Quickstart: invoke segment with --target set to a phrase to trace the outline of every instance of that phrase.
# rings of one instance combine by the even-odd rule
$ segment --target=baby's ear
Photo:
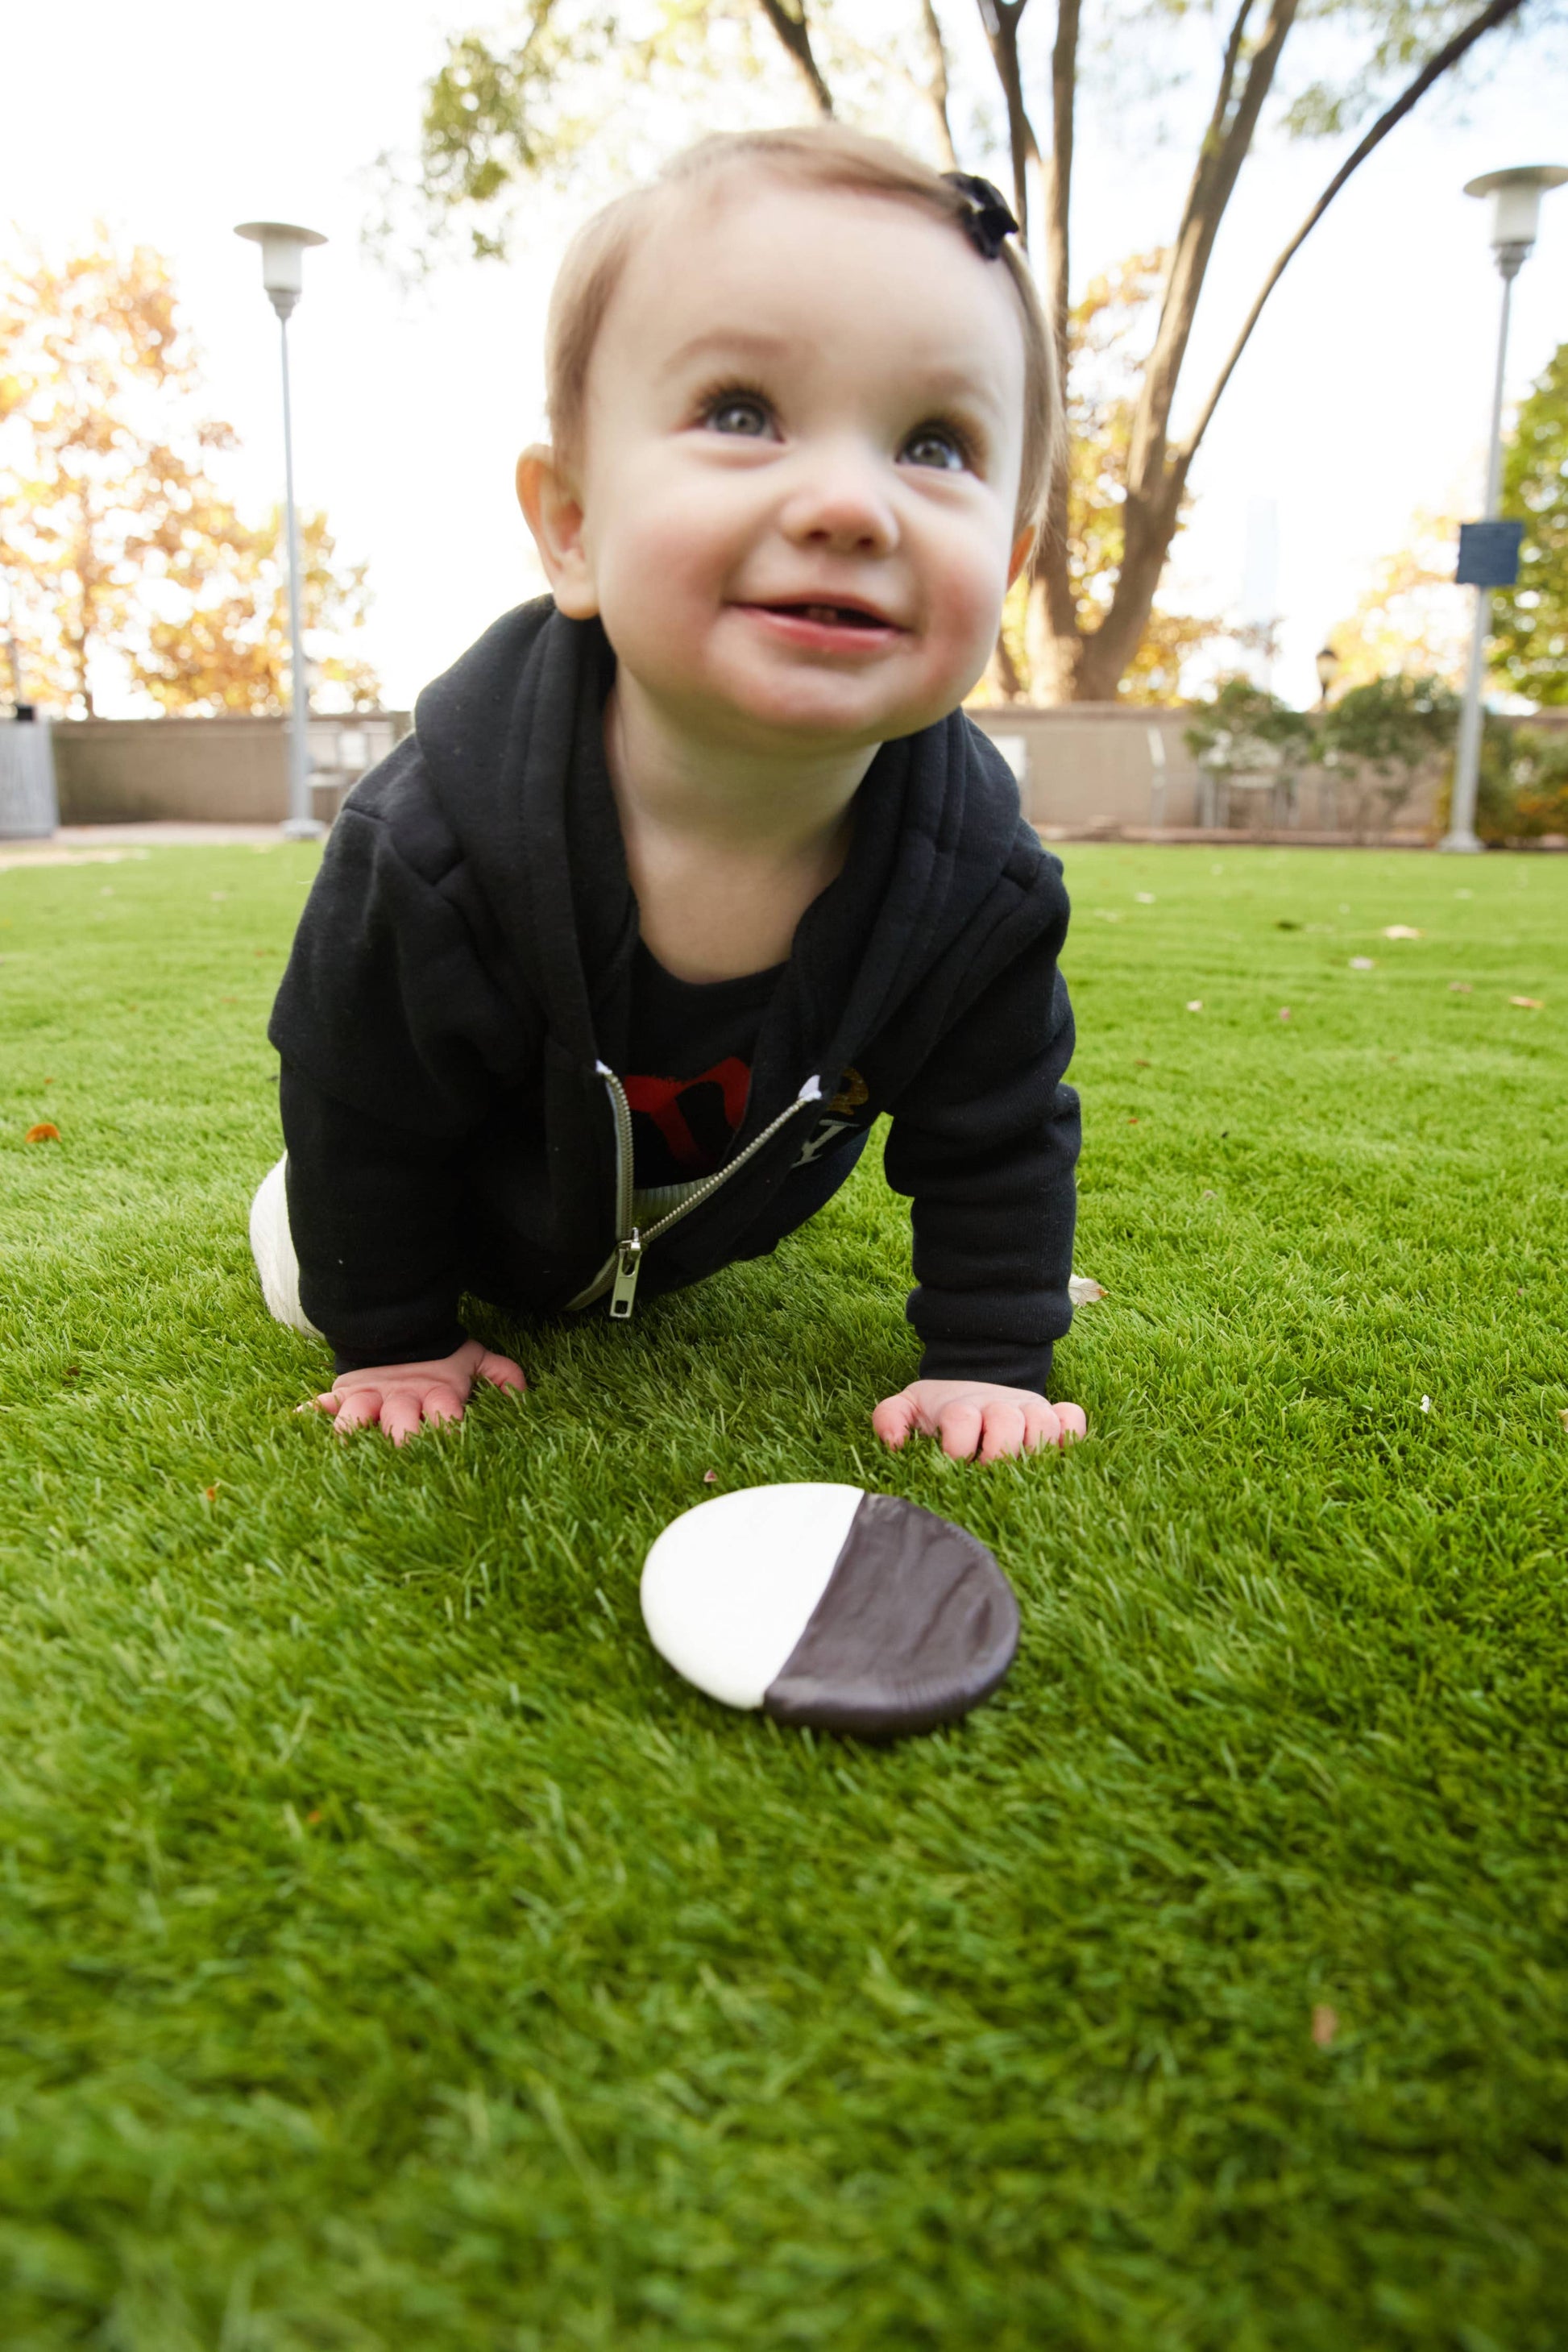
[[[584,506],[552,448],[545,445],[531,445],[519,457],[516,473],[517,495],[559,609],[569,617],[585,620],[597,614],[597,602],[584,535]]]

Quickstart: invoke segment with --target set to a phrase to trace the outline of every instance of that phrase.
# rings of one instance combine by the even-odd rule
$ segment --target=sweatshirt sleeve
[[[287,1186],[290,1232],[299,1262],[300,1306],[332,1347],[336,1371],[441,1358],[453,1352],[468,1336],[458,1318],[460,1208],[456,1158],[449,1144],[391,1128],[325,1093],[303,1072],[285,1062],[280,1078],[280,1104],[288,1156]]]
[[[1071,1010],[1057,961],[1066,926],[1065,893],[1059,919],[995,978],[946,1034],[894,1110],[885,1162],[889,1183],[910,1197],[915,1286],[906,1310],[922,1342],[921,1378],[981,1380],[1047,1393],[1054,1342],[1068,1331],[1080,1123],[1078,1096],[1063,1080],[1075,1041]]]
[[[268,1033],[282,1059],[280,1106],[287,1150],[289,1222],[300,1265],[301,1306],[333,1348],[338,1370],[447,1355],[466,1337],[457,1316],[462,1221],[460,1178],[467,1146],[484,1117],[519,1031],[476,949],[469,922],[450,896],[451,865],[439,842],[416,842],[411,859],[378,814],[350,806],[339,817],[300,922]]]

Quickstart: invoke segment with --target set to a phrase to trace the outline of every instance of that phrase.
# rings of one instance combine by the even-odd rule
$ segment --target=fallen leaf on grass
[[[215,1484],[204,1489],[205,1499],[211,1502],[216,1501],[218,1490],[218,1485]]]
[[[1561,1408],[1559,1415],[1565,1431],[1568,1431],[1568,1408]]]
[[[1358,956],[1350,959],[1349,968],[1354,971],[1370,971],[1375,968],[1374,960],[1369,957]]]
[[[28,1144],[60,1139],[60,1131],[55,1123],[47,1121],[35,1124],[26,1132],[25,1139]]]
[[[1460,993],[1468,993],[1473,992],[1472,984],[1456,981],[1448,984],[1448,992]]]
[[[1429,1395],[1423,1394],[1420,1402],[1420,1409],[1424,1414],[1429,1414],[1432,1410],[1432,1401]]]
[[[703,1475],[702,1483],[709,1485],[716,1485],[718,1481],[718,1475],[714,1470],[709,1469]]]
[[[1391,940],[1416,940],[1423,936],[1422,930],[1401,923],[1384,927],[1383,936]]]
[[[1289,1022],[1292,1016],[1290,1007],[1283,1007],[1279,1009],[1277,1018],[1281,1022]]]
[[[1075,1307],[1096,1303],[1107,1295],[1104,1287],[1093,1279],[1075,1274],[1070,1277],[1068,1286],[1069,1300]]]
[[[1143,905],[1152,905],[1156,903],[1155,894],[1145,892],[1137,892],[1135,896],[1137,903]]]
[[[1128,1124],[1139,1124],[1140,1120],[1138,1115],[1129,1115],[1127,1121]]]
[[[1337,2033],[1340,2022],[1336,2010],[1326,2004],[1314,2004],[1311,2013],[1310,2032],[1312,2041],[1318,2048],[1327,2048],[1331,2044]]]
[[[1203,1000],[1188,1000],[1184,1007],[1189,1013],[1199,1013],[1205,1009]]]
[[[1509,1000],[1510,1005],[1519,1008],[1535,1010],[1543,1009],[1543,1001],[1524,995],[1511,995]]]

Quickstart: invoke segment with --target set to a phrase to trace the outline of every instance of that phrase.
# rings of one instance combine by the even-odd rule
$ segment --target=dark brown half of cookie
[[[781,1721],[879,1739],[926,1730],[965,1713],[999,1685],[1016,1651],[1020,1625],[1016,1601],[993,1554],[967,1531],[913,1504],[890,1496],[868,1493],[858,1509],[826,1588],[797,1644],[763,1696],[763,1710]]]

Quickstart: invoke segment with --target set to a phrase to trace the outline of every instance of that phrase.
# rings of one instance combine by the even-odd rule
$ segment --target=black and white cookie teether
[[[965,1713],[997,1687],[1017,1650],[1019,1622],[1016,1597],[991,1553],[965,1530],[907,1501],[843,1484],[797,1483],[743,1488],[696,1506],[671,1523],[647,1554],[641,1580],[641,1607],[653,1644],[679,1674],[710,1696],[732,1706],[762,1710],[782,1722],[879,1738],[926,1730]]]

